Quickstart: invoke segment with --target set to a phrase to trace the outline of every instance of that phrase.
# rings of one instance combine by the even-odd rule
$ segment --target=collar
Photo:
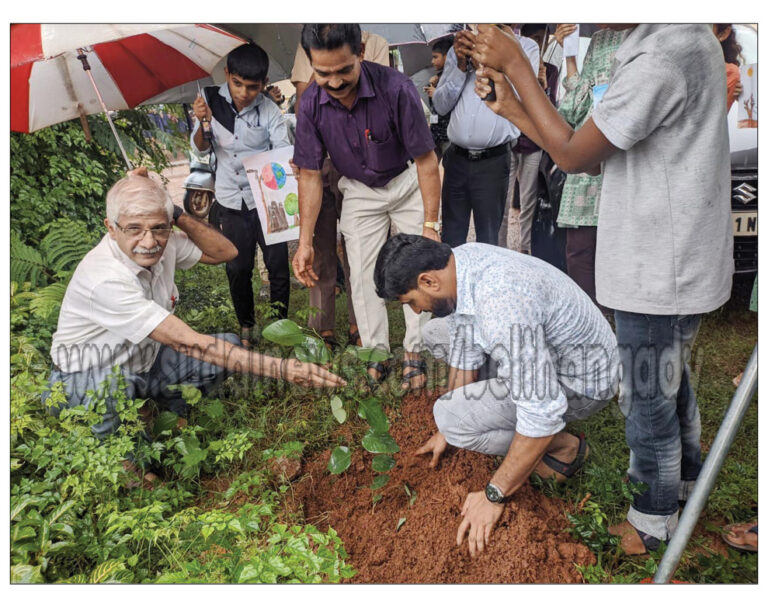
[[[471,279],[471,270],[468,256],[462,251],[456,251],[455,248],[452,252],[455,260],[457,288],[457,300],[455,313],[474,316],[475,312],[475,307],[473,293],[474,286]]]
[[[263,99],[263,93],[259,93],[253,101],[240,112],[238,112],[236,107],[235,107],[230,93],[228,88],[228,84],[226,81],[219,86],[219,95],[225,98],[227,102],[231,105],[236,114],[240,114],[256,108],[259,104],[260,105]]]
[[[358,83],[357,97],[352,107],[354,109],[360,98],[368,98],[375,97],[376,95],[368,70],[367,62],[364,59],[361,63],[361,68],[360,77]],[[335,104],[343,107],[339,101],[331,97],[324,88],[319,88],[320,92],[319,97],[319,104],[335,103]]]
[[[139,265],[123,252],[115,240],[113,240],[108,233],[105,237],[108,247],[112,255],[132,273],[137,276],[148,275],[151,277],[155,277],[161,274],[164,268],[163,264],[165,256],[165,251],[157,263],[149,269]]]

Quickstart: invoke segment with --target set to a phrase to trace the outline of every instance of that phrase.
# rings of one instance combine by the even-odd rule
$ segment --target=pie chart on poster
[[[262,168],[261,175],[263,183],[269,188],[273,190],[277,190],[283,187],[286,182],[286,173],[284,168],[278,163],[272,162],[267,164]]]

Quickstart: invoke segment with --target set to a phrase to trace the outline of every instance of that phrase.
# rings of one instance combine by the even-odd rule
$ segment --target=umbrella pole
[[[122,154],[122,156],[127,166],[128,170],[132,170],[133,166],[129,159],[117,132],[108,110],[99,91],[91,72],[91,68],[86,55],[82,48],[79,48],[77,57],[81,62],[84,70],[87,74],[91,82],[101,106]]]

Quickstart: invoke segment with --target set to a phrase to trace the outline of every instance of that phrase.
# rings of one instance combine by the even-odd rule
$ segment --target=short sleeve
[[[94,323],[131,342],[137,344],[146,338],[171,313],[153,301],[146,298],[137,283],[132,283],[126,280],[107,280],[95,286],[91,292],[89,303],[90,310],[89,317]]]
[[[293,67],[291,73],[291,83],[295,85],[298,83],[309,83],[312,76],[312,70],[311,65],[306,53],[300,43],[297,46]]]
[[[389,68],[389,46],[387,41],[382,37],[376,34],[370,33],[365,41],[365,47],[364,60],[376,63]]]
[[[395,117],[400,138],[403,145],[411,158],[416,158],[436,148],[427,122],[421,100],[414,84],[410,81],[405,81],[399,88],[397,92]]]
[[[174,243],[176,254],[175,265],[177,269],[189,269],[198,263],[202,255],[202,250],[195,245],[183,231],[175,230],[172,236]]]
[[[306,91],[299,105],[299,111],[297,117],[294,155],[293,160],[297,167],[312,170],[321,170],[326,153],[325,147],[319,130],[313,118],[313,111],[315,107],[311,89]]]
[[[684,109],[687,99],[687,87],[685,79],[678,66],[656,54],[642,54],[621,64],[613,75],[608,88],[599,104],[595,107],[592,118],[598,128],[612,144],[623,150],[627,150],[647,137],[657,129],[672,121],[680,115]]]

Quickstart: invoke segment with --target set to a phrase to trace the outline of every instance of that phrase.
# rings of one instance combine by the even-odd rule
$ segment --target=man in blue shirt
[[[451,114],[447,132],[451,145],[443,157],[444,175],[442,190],[443,241],[454,247],[466,242],[470,219],[472,214],[478,242],[496,245],[506,202],[510,168],[510,148],[516,144],[520,131],[511,122],[495,114],[474,92],[475,68],[468,59],[468,54],[463,43],[469,32],[460,30],[454,38],[454,47],[448,51],[443,72],[437,87],[432,96],[432,104],[439,115]],[[519,38],[534,72],[539,72],[539,49],[535,42],[527,38]]]
[[[252,276],[257,242],[262,251],[269,274],[271,302],[280,302],[278,317],[286,318],[289,300],[290,286],[287,243],[266,245],[254,199],[248,181],[242,159],[250,155],[290,145],[287,127],[279,108],[262,94],[267,78],[269,59],[263,49],[254,44],[247,44],[234,49],[227,57],[226,82],[219,86],[205,87],[203,96],[197,98],[192,106],[198,121],[192,134],[192,143],[199,153],[206,154],[213,150],[217,160],[216,181],[217,218],[223,234],[238,248],[238,257],[226,265],[233,303],[241,329],[241,338],[247,345],[255,321]],[[212,129],[212,141],[208,142],[204,137],[200,122],[205,119],[209,121]]]

